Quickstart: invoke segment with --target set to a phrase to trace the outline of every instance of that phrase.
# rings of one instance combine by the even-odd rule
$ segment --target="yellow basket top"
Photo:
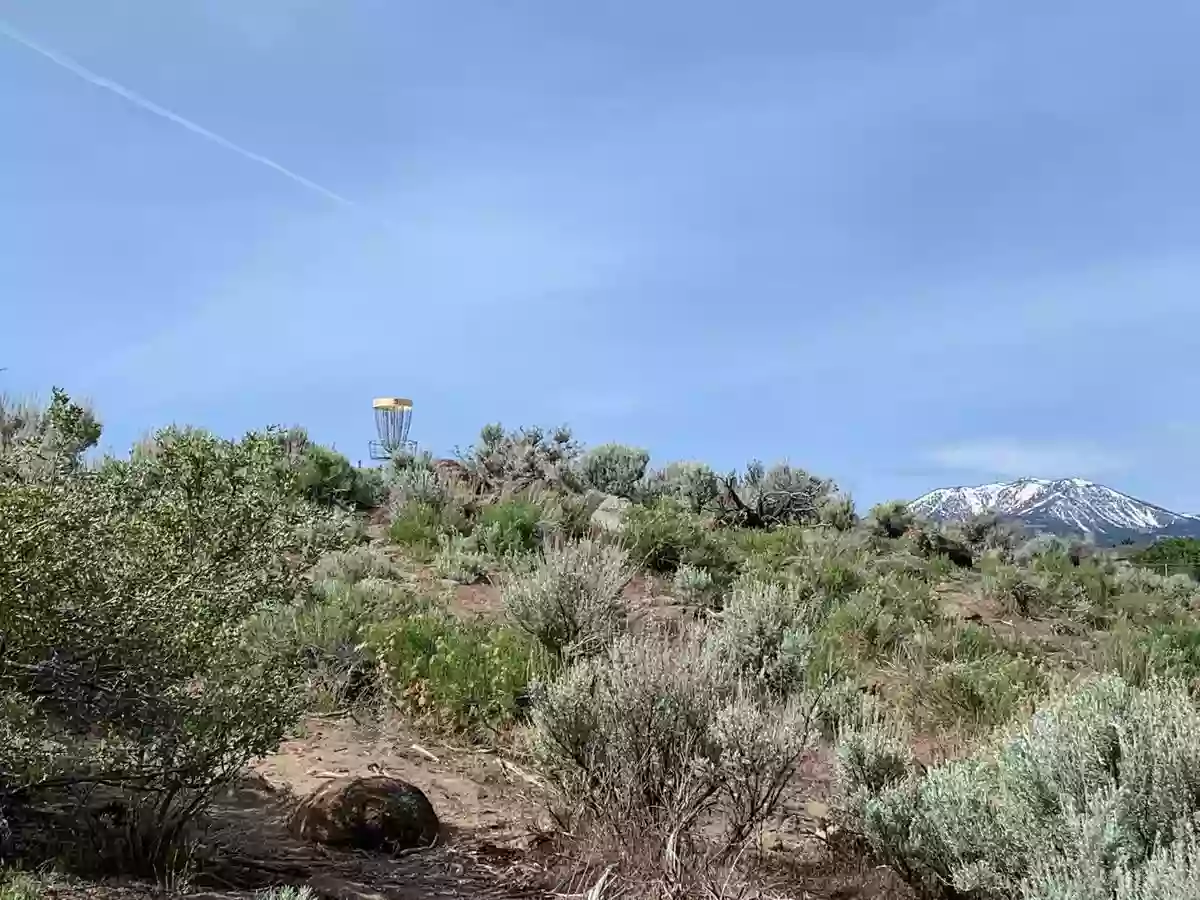
[[[384,398],[376,398],[373,402],[373,408],[378,409],[405,409],[413,407],[411,399],[396,397],[386,397]]]

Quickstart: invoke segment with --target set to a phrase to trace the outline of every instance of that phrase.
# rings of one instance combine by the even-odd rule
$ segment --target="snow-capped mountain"
[[[1137,499],[1102,485],[1076,478],[1054,480],[1023,478],[1016,481],[940,489],[928,493],[909,504],[911,510],[922,517],[943,521],[961,521],[982,513],[992,513],[1020,523],[1032,531],[1089,536],[1099,543],[1114,544],[1126,539],[1140,542],[1166,536],[1200,537],[1200,518],[1177,513]]]

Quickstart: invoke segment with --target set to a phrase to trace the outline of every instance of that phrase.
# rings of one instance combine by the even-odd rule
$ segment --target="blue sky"
[[[726,468],[754,457],[789,460],[836,479],[863,504],[944,486],[1029,475],[1089,477],[1180,511],[1200,511],[1200,365],[1200,211],[1197,4],[1089,2],[760,3],[334,0],[0,0],[0,366],[0,387],[22,394],[58,384],[98,405],[109,446],[122,449],[149,427],[184,421],[231,434],[272,423],[301,423],[357,460],[372,436],[371,397],[398,393],[415,399],[413,436],[440,454],[470,442],[482,424],[571,423],[586,442],[615,439],[648,447],[657,461],[701,457]]]

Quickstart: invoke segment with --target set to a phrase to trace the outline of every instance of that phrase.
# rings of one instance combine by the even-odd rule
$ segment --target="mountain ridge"
[[[976,515],[990,513],[1020,524],[1031,531],[1081,537],[1105,544],[1116,544],[1125,541],[1144,543],[1163,537],[1200,537],[1200,518],[1172,511],[1100,484],[1076,477],[1055,479],[1026,477],[1010,481],[940,488],[927,493],[909,503],[909,508],[918,515],[937,521],[960,522]]]

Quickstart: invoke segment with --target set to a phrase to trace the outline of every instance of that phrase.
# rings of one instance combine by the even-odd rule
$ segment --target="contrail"
[[[36,53],[87,82],[115,94],[140,108],[161,118],[178,125],[197,135],[241,156],[275,171],[296,183],[341,205],[353,207],[355,203],[339,194],[283,166],[269,158],[245,148],[219,135],[188,119],[145,98],[133,91],[88,69],[71,59],[33,41],[0,19],[0,33],[24,47]]]

